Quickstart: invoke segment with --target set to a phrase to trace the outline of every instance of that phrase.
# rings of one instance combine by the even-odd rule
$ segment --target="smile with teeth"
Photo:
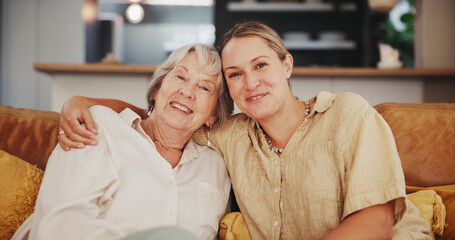
[[[194,112],[186,107],[174,102],[171,102],[170,104],[171,106],[180,110],[186,113],[191,113]]]
[[[265,93],[264,95],[260,95],[249,98],[248,100],[256,100],[261,98],[265,96]]]

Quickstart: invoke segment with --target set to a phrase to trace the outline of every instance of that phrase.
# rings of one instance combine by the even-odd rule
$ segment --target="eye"
[[[199,88],[203,91],[209,93],[213,92],[211,91],[213,90],[209,87],[211,86],[205,85],[200,85]]]
[[[229,75],[229,78],[234,78],[240,76],[240,74],[238,73],[233,73]]]
[[[181,75],[176,75],[177,78],[181,80],[185,81],[185,78]]]
[[[267,64],[265,63],[260,63],[258,64],[257,64],[255,68],[258,69],[265,67]]]

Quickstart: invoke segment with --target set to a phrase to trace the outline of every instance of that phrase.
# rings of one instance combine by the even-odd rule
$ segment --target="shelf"
[[[315,41],[294,41],[284,40],[285,47],[289,50],[343,50],[351,50],[356,48],[356,44],[355,41],[346,40],[340,41],[325,41],[321,40]]]
[[[334,4],[330,3],[279,3],[271,2],[273,3],[255,2],[229,2],[227,5],[227,10],[233,12],[280,12],[284,11],[293,12],[303,12],[307,11],[316,12],[327,12],[334,11],[336,8]],[[341,11],[356,11],[358,6],[354,3],[343,3],[339,5]]]

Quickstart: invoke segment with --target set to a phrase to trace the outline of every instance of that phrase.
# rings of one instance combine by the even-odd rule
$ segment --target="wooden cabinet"
[[[372,66],[377,54],[372,54],[376,47],[373,40],[370,13],[366,1],[359,0],[322,2],[318,3],[273,1],[248,1],[216,0],[215,12],[216,42],[218,43],[223,34],[231,27],[237,23],[249,20],[254,20],[264,22],[276,30],[284,40],[286,46],[294,57],[296,66]]]

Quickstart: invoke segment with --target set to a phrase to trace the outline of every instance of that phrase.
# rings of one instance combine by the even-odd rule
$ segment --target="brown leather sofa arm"
[[[5,151],[30,163],[39,167],[40,169],[45,170],[47,160],[58,142],[57,135],[58,135],[59,113],[48,111],[43,111],[28,109],[15,108],[8,106],[0,105],[0,149]]]
[[[406,181],[406,185],[425,187],[455,184],[455,176],[454,172],[455,166],[455,103],[429,103],[417,104],[395,103],[386,103],[375,106],[376,109],[386,121],[392,130],[402,164]]]

